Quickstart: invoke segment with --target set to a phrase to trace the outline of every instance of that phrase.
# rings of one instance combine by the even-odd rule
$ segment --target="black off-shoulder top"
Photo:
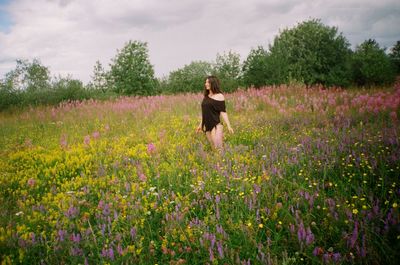
[[[202,129],[204,132],[211,131],[216,125],[220,123],[220,113],[222,112],[226,112],[226,110],[225,101],[216,100],[211,98],[207,96],[205,96],[201,104],[202,112]]]

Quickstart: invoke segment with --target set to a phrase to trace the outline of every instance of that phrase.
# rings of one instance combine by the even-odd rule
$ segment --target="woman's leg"
[[[214,144],[214,147],[217,149],[222,149],[223,145],[223,128],[222,124],[217,124],[213,129],[211,132],[211,137]]]
[[[209,141],[212,148],[214,148],[214,143],[213,138],[211,132],[212,131],[207,131],[206,134],[206,136],[208,140]]]

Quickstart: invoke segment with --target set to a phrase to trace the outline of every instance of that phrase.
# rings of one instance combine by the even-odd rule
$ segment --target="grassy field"
[[[200,119],[201,94],[131,98],[102,102],[93,101],[65,103],[56,107],[41,107],[12,113],[0,113],[0,254],[1,264],[294,264],[396,264],[400,258],[399,176],[400,172],[400,84],[388,89],[350,90],[294,87],[269,87],[226,94],[227,109],[235,134],[225,134],[225,147],[222,153],[212,152],[204,134],[194,133]]]

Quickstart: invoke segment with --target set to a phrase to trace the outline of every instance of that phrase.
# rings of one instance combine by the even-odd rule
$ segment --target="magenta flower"
[[[146,182],[147,178],[146,175],[145,175],[142,173],[140,173],[139,176],[139,180],[143,182]]]
[[[98,139],[100,137],[100,133],[97,131],[96,131],[92,133],[92,137],[95,139]]]
[[[62,148],[66,148],[68,145],[67,139],[67,135],[65,134],[63,134],[60,139],[60,145]]]
[[[90,143],[90,136],[88,135],[87,134],[84,138],[84,143],[85,145],[89,145]]]
[[[27,181],[27,184],[31,187],[33,187],[34,186],[36,182],[35,179],[31,178]]]
[[[154,144],[153,143],[149,143],[147,146],[147,152],[150,154],[154,153],[156,149]]]
[[[74,232],[71,236],[71,240],[75,243],[79,243],[81,241],[81,237],[79,233],[75,234]]]

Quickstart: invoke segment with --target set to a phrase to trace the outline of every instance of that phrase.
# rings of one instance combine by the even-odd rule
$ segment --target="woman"
[[[220,84],[218,78],[214,76],[207,76],[205,83],[204,96],[203,100],[201,104],[202,112],[202,120],[200,124],[196,130],[197,132],[204,131],[212,147],[217,149],[221,149],[223,145],[223,126],[220,120],[220,116],[222,116],[224,122],[227,126],[229,132],[233,134],[233,129],[232,129],[226,112],[225,99],[220,89]]]

